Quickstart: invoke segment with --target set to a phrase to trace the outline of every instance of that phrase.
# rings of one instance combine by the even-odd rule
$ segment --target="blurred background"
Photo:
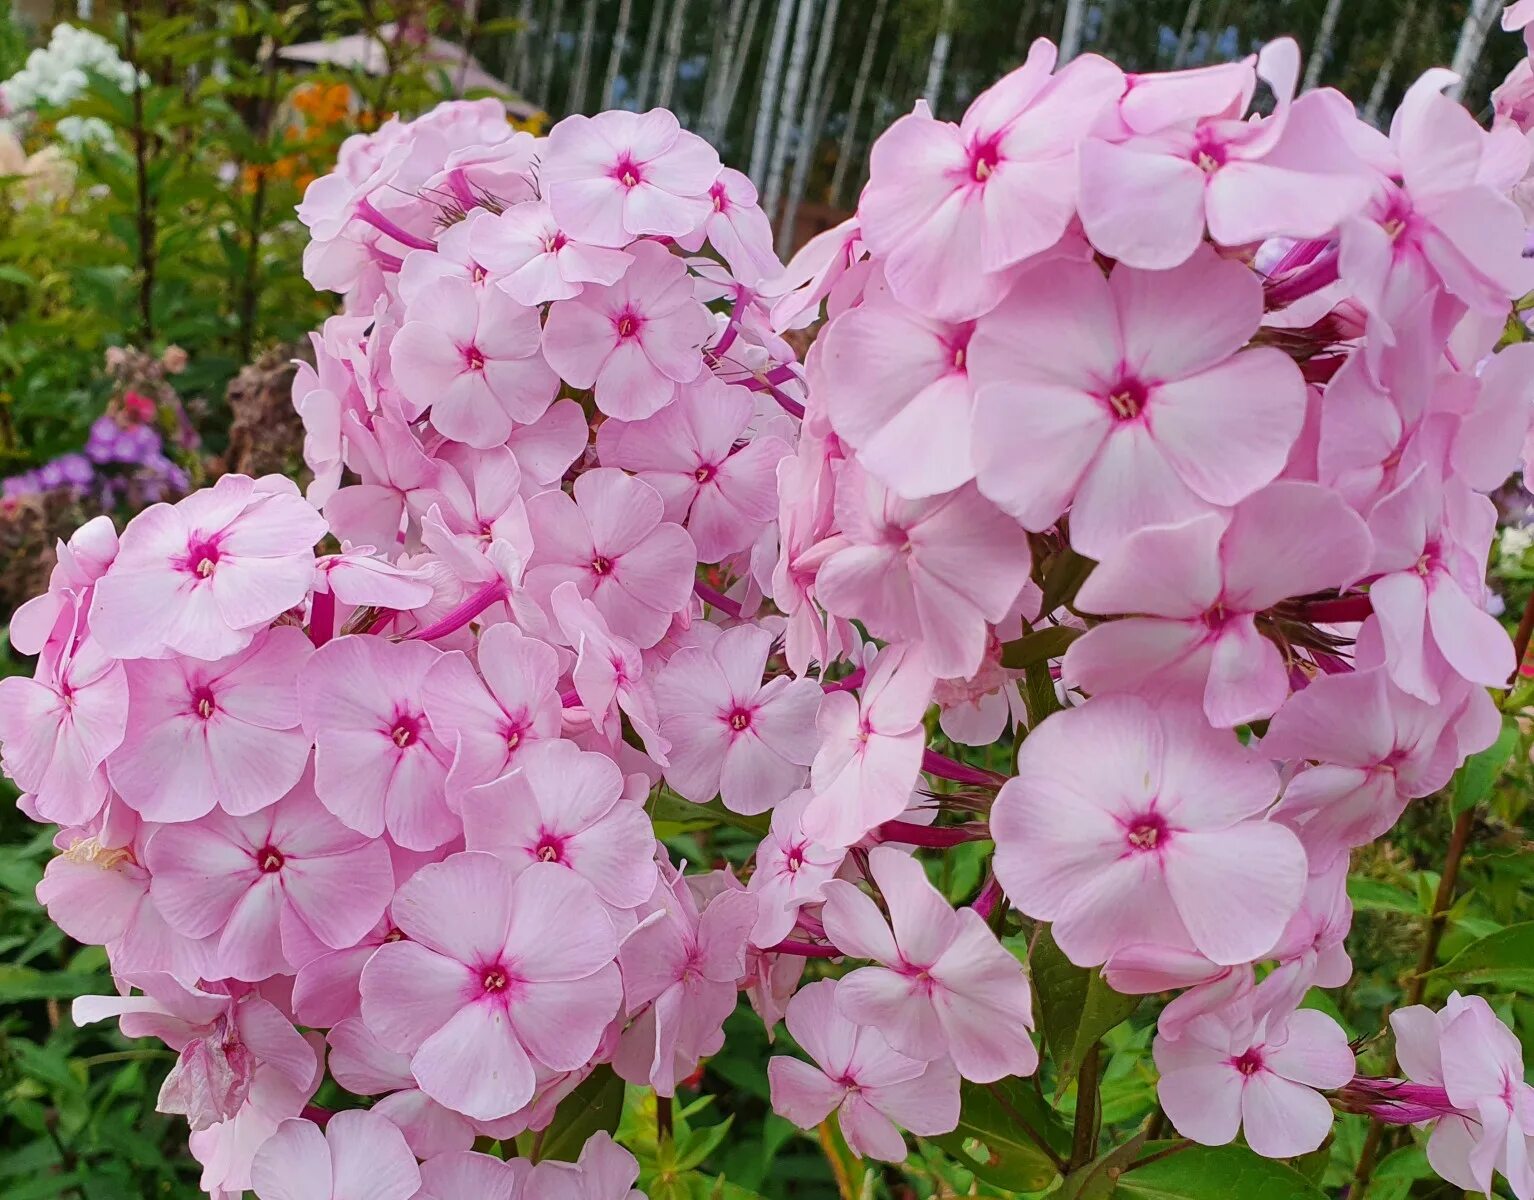
[[[57,540],[99,511],[123,520],[151,502],[175,499],[226,471],[300,473],[302,430],[288,399],[294,365],[337,298],[314,293],[300,274],[304,235],[292,212],[306,184],[331,168],[343,139],[452,96],[500,96],[512,122],[537,132],[568,113],[668,105],[757,183],[785,256],[854,207],[871,140],[920,96],[951,120],[1043,35],[1060,42],[1063,56],[1099,52],[1138,72],[1234,60],[1281,33],[1296,36],[1306,60],[1304,87],[1339,86],[1382,128],[1411,81],[1428,65],[1454,65],[1471,109],[1484,116],[1489,93],[1523,54],[1522,41],[1496,28],[1502,0],[473,0],[456,3],[314,0],[306,4],[214,3],[203,0],[0,0],[0,673],[32,669],[9,656],[2,625],[16,604],[45,587]],[[101,951],[72,945],[39,910],[32,891],[53,848],[0,791],[0,1200],[136,1200],[197,1195],[183,1123],[152,1111],[170,1054],[67,1019],[72,996],[113,990]],[[835,1195],[825,1153],[768,1111],[761,1024],[732,1018],[725,1051],[706,1066],[720,1109],[687,1109],[676,1119],[698,1125],[697,1165],[733,1186],[697,1194],[725,1199]],[[1335,1013],[1352,1034],[1374,1033],[1435,891],[1441,812],[1420,805],[1356,866],[1355,977]],[[1507,775],[1483,781],[1490,798],[1445,949],[1534,913],[1527,754]],[[1509,487],[1490,574],[1500,604],[1519,612],[1534,585],[1534,546],[1525,491]],[[928,1147],[878,1185],[886,1198],[1011,1194],[976,1182]],[[1135,1120],[1152,1102],[1148,1023],[1123,1029],[1130,1068],[1107,1083],[1112,1120]],[[1435,1195],[1419,1150],[1404,1146],[1382,1166],[1371,1200]],[[729,861],[750,852],[723,833],[683,848],[691,862]],[[979,865],[950,855],[944,884],[956,898],[974,891]],[[1343,1119],[1334,1162],[1356,1158],[1362,1121]],[[1521,1029],[1534,1028],[1529,999],[1502,1000]],[[1323,1155],[1314,1168],[1333,1195],[1342,1182]]]

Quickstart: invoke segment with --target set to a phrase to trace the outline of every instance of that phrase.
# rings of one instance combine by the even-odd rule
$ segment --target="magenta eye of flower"
[[[1138,817],[1126,829],[1126,840],[1132,849],[1138,851],[1149,851],[1159,849],[1167,839],[1168,833],[1165,821],[1156,814],[1152,813]]]
[[[970,152],[971,176],[976,183],[984,183],[995,171],[1001,159],[994,141],[989,141],[972,148]]]
[[[483,354],[477,347],[471,346],[465,352],[465,359],[468,369],[474,371],[482,371],[485,366],[485,359]]]
[[[1413,568],[1416,573],[1425,578],[1434,572],[1438,565],[1439,557],[1439,547],[1434,543],[1428,543]]]
[[[555,231],[544,239],[544,248],[546,253],[556,253],[567,244],[567,239],[562,231]]]
[[[385,936],[383,940],[387,943],[397,942],[403,940],[405,936],[401,930],[392,927]]]
[[[804,849],[802,845],[796,844],[789,849],[785,860],[785,868],[792,873],[796,873],[802,869],[805,861],[804,854]]]
[[[746,710],[738,708],[731,712],[728,718],[728,723],[731,729],[737,732],[745,731],[751,723],[750,713]]]
[[[520,744],[522,735],[520,730],[512,729],[506,733],[506,747],[509,751],[517,749]]]
[[[695,480],[700,484],[705,484],[712,480],[717,473],[717,467],[707,464],[698,467],[694,474]]]
[[[411,745],[417,740],[418,732],[415,721],[408,719],[401,719],[390,732],[390,737],[396,746],[403,749]]]
[[[619,338],[630,338],[637,334],[639,326],[639,319],[631,313],[623,313],[616,322],[616,330]]]
[[[1229,614],[1223,604],[1217,603],[1203,614],[1203,624],[1211,631],[1218,631],[1226,624],[1229,618]]]
[[[1231,1060],[1231,1064],[1242,1076],[1251,1076],[1263,1068],[1263,1058],[1261,1053],[1256,1047],[1248,1050],[1241,1055]]]
[[[627,188],[632,188],[638,185],[643,179],[639,165],[626,155],[618,161],[613,170],[613,175],[621,185]]]
[[[194,710],[199,717],[204,720],[209,720],[216,710],[216,705],[211,691],[205,687],[197,690],[194,694]]]
[[[203,579],[209,578],[214,572],[220,556],[217,544],[210,540],[189,544],[183,565],[185,569]]]
[[[482,988],[487,993],[499,993],[504,991],[510,982],[507,972],[502,968],[498,966],[486,970],[481,979]]]
[[[270,874],[278,872],[282,869],[285,861],[284,855],[275,846],[267,845],[256,852],[255,858],[259,869],[262,873]]]
[[[727,206],[727,198],[723,186],[719,184],[715,184],[711,189],[711,196],[715,212],[723,212]]]
[[[1148,390],[1144,383],[1132,377],[1125,377],[1111,387],[1105,397],[1105,401],[1113,415],[1119,420],[1128,421],[1136,419],[1144,409],[1148,396]]]
[[[560,840],[549,835],[545,834],[541,839],[535,852],[535,857],[542,862],[562,862],[562,851]]]
[[[612,572],[613,566],[611,560],[606,557],[601,555],[597,555],[591,560],[590,568],[593,573],[598,576],[606,576]]]

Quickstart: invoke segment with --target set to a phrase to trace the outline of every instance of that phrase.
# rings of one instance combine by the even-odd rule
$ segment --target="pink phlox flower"
[[[56,645],[54,653],[40,657],[35,678],[13,675],[0,680],[0,764],[18,787],[31,794],[39,818],[72,826],[84,825],[97,815],[109,797],[104,762],[121,744],[127,727],[129,690],[125,666],[107,654],[93,635],[75,643],[72,633]]]
[[[1489,493],[1497,490],[1522,464],[1522,449],[1529,435],[1534,414],[1534,345],[1514,344],[1502,348],[1482,367],[1470,406],[1458,416],[1449,453],[1449,463],[1454,473],[1473,489]]]
[[[685,608],[691,598],[697,553],[691,538],[678,524],[664,520],[664,499],[649,485],[614,468],[601,468],[583,473],[575,482],[573,498],[560,490],[549,490],[533,497],[526,505],[534,546],[527,575],[527,590],[545,606],[560,583],[573,583],[581,595],[590,599],[615,634],[632,641],[642,649],[655,645],[669,628],[673,614]]]
[[[693,382],[705,371],[702,348],[712,332],[713,322],[707,309],[696,299],[685,262],[656,242],[644,241],[632,247],[633,264],[614,285],[586,285],[579,296],[552,304],[543,332],[543,352],[550,366],[572,387],[593,390],[596,406],[606,415],[635,421],[658,411],[675,400],[679,385]]]
[[[548,863],[535,863],[520,871],[492,855],[468,851],[423,868],[396,893],[391,912],[407,939],[380,946],[362,974],[362,1013],[367,1025],[384,1043],[411,1056],[411,1071],[423,1092],[447,1107],[477,1120],[495,1119],[519,1110],[535,1094],[534,1060],[555,1071],[575,1070],[588,1062],[621,1003],[623,985],[615,962],[618,946],[611,919],[592,886],[574,872]]]
[[[585,284],[613,285],[621,278],[634,258],[628,253],[575,240],[560,227],[546,201],[514,205],[496,216],[476,223],[470,243],[475,256],[496,274],[495,285],[520,304],[532,306],[579,296]]]
[[[449,438],[480,448],[503,445],[515,425],[533,423],[546,411],[558,393],[559,379],[540,353],[541,331],[536,310],[518,303],[497,287],[476,288],[468,281],[445,276],[429,285],[410,309],[410,319],[397,332],[389,350],[394,379],[417,413],[429,408],[432,426]]]
[[[754,946],[748,948],[746,959],[747,973],[742,985],[742,989],[751,1007],[763,1024],[769,1044],[774,1043],[776,1027],[783,1019],[786,1009],[801,981],[808,960],[798,955],[766,952]]]
[[[779,551],[772,571],[770,593],[779,609],[786,615],[785,656],[791,670],[802,676],[814,660],[826,666],[842,655],[856,634],[848,622],[839,618],[823,619],[814,597],[818,558],[808,556],[821,539],[834,531],[835,470],[841,459],[839,446],[833,433],[818,437],[808,424],[795,454],[778,461],[779,517],[776,532]]]
[[[1284,599],[1347,586],[1367,570],[1373,548],[1365,522],[1338,496],[1315,484],[1279,480],[1248,498],[1226,515],[1206,514],[1176,525],[1144,528],[1122,541],[1096,566],[1076,597],[1076,607],[1086,612],[1140,614],[1095,626],[1071,644],[1061,665],[1064,682],[1089,694],[1124,691],[1152,697],[1173,696],[1200,704],[1211,725],[1229,727],[1272,715],[1290,694],[1286,654],[1260,630],[1257,618]]]
[[[1021,963],[999,942],[978,912],[968,908],[955,911],[930,883],[920,862],[896,848],[880,846],[868,852],[869,871],[890,910],[888,921],[873,900],[846,879],[825,883],[822,918],[829,939],[846,954],[878,964],[855,970],[839,982],[836,999],[839,1010],[855,1023],[876,1027],[894,1049],[907,1056],[928,1060],[948,1055],[962,1076],[980,1084],[1035,1071],[1039,1055],[1028,1035],[1033,1025],[1029,984]]]
[[[476,226],[495,218],[485,210],[476,210],[440,233],[433,250],[415,249],[405,255],[396,282],[399,299],[410,319],[432,320],[432,286],[442,279],[450,277],[469,283],[478,292],[488,285],[491,270],[475,256]]]
[[[885,649],[874,660],[859,694],[839,690],[824,697],[816,723],[823,740],[811,767],[811,789],[814,795],[803,817],[805,832],[827,846],[850,846],[883,821],[899,816],[919,775],[926,737],[922,722],[935,682],[918,649],[902,646]]]
[[[314,653],[299,679],[299,701],[305,732],[315,740],[315,790],[326,806],[344,823],[373,839],[386,831],[400,845],[413,849],[431,849],[461,832],[459,823],[445,801],[445,782],[453,753],[428,722],[422,695],[427,673],[440,657],[440,651],[419,641],[394,642],[382,637],[351,635],[331,641]]]
[[[1485,608],[1484,564],[1497,520],[1493,502],[1455,480],[1443,480],[1429,467],[1423,467],[1375,506],[1368,520],[1375,546],[1369,594],[1384,644],[1385,658],[1391,680],[1403,690],[1433,705],[1440,698],[1433,667],[1442,660],[1465,679],[1488,687],[1503,686],[1516,667],[1509,636]]]
[[[725,166],[708,190],[710,212],[701,227],[678,237],[678,243],[690,253],[697,253],[706,240],[723,259],[733,276],[745,285],[753,286],[782,272],[783,267],[774,250],[771,224],[758,203],[758,191],[747,175]]]
[[[858,219],[853,217],[814,236],[800,248],[780,274],[762,280],[758,286],[759,293],[770,302],[771,327],[779,331],[807,326],[819,316],[821,305],[865,253]]]
[[[421,1176],[416,1160],[398,1127],[375,1111],[355,1109],[332,1114],[323,1131],[311,1121],[295,1118],[284,1121],[256,1153],[251,1170],[251,1187],[259,1200],[409,1200],[420,1190]]]
[[[623,1035],[613,1061],[614,1069],[628,1082],[654,1087],[658,1095],[673,1096],[678,1083],[690,1076],[701,1059],[718,1051],[724,1043],[723,1021],[735,1008],[739,985],[746,973],[745,954],[757,910],[757,899],[737,886],[719,892],[705,904],[694,896],[685,878],[664,866],[653,897],[638,909],[639,926],[625,941],[619,955],[627,1013],[636,1018]]]
[[[482,557],[493,563],[514,558],[519,565],[512,573],[519,581],[521,564],[525,564],[533,549],[533,539],[525,505],[521,470],[513,451],[503,446],[481,450],[449,445],[439,447],[433,457],[440,466],[432,489],[416,496],[415,507],[422,512],[423,541],[467,579],[492,577],[486,564],[475,562]]]
[[[470,1151],[460,1151],[429,1156],[420,1165],[422,1187],[414,1200],[461,1200],[465,1197],[473,1197],[477,1200],[523,1200],[525,1183],[536,1168],[526,1159],[503,1160],[492,1155]]]
[[[1267,757],[1307,765],[1292,777],[1273,816],[1301,835],[1314,871],[1381,836],[1394,824],[1411,800],[1432,794],[1447,784],[1463,753],[1446,729],[1455,712],[1451,705],[1425,703],[1396,686],[1383,666],[1317,678],[1290,699],[1277,711],[1260,746]]]
[[[775,1056],[767,1063],[773,1111],[803,1129],[813,1129],[835,1112],[843,1135],[855,1154],[890,1162],[903,1162],[909,1152],[900,1128],[922,1135],[942,1134],[956,1128],[960,1113],[959,1074],[947,1057],[915,1058],[894,1051],[879,1028],[849,1021],[838,1002],[841,982],[827,978],[804,986],[789,1003],[786,1017],[790,1034],[814,1062],[813,1066],[793,1057]]]
[[[655,676],[655,699],[661,715],[660,732],[670,745],[666,776],[671,787],[686,799],[705,804],[717,793],[730,810],[750,814],[765,812],[802,785],[820,742],[815,720],[823,695],[816,681],[781,675],[762,682],[775,637],[767,630],[744,624],[721,632],[711,646],[680,649]]]
[[[771,947],[789,936],[804,904],[819,904],[826,882],[836,875],[848,853],[840,847],[822,846],[804,832],[804,811],[811,799],[807,789],[788,796],[772,811],[772,827],[756,848],[756,867],[746,888],[756,896],[756,923],[752,928],[752,945],[763,948]]]
[[[75,611],[89,611],[91,588],[112,565],[118,551],[118,537],[110,516],[100,515],[86,522],[65,541],[61,539],[55,545],[56,561],[50,572],[47,592],[26,601],[16,608],[10,619],[10,639],[12,647],[20,654],[37,655],[72,635],[75,630]]]
[[[220,659],[244,649],[266,623],[304,601],[313,582],[313,545],[327,533],[325,521],[289,481],[273,475],[258,480],[228,474],[175,504],[156,504],[140,513],[125,527],[113,565],[94,587],[89,628],[107,653],[123,658],[154,658],[176,653],[207,660]]]
[[[1317,1010],[1273,1009],[1256,992],[1191,1021],[1177,1041],[1157,1037],[1153,1049],[1159,1074],[1158,1097],[1177,1132],[1204,1145],[1226,1145],[1242,1130],[1251,1149],[1266,1158],[1289,1158],[1317,1150],[1332,1128],[1333,1108],[1319,1092],[1343,1087],[1354,1075],[1355,1061],[1346,1034],[1331,1017]]]
[[[1419,1005],[1396,1010],[1389,1019],[1396,1038],[1397,1056],[1405,1075],[1414,1083],[1441,1087],[1459,1114],[1440,1117],[1426,1147],[1429,1163],[1441,1178],[1468,1191],[1492,1193],[1493,1172],[1502,1174],[1519,1200],[1534,1195],[1534,1089],[1524,1081],[1522,1048],[1516,1036],[1497,1017],[1483,997],[1462,995],[1453,991],[1439,1013]]]
[[[459,798],[469,789],[496,779],[518,766],[527,750],[539,742],[560,737],[562,714],[558,684],[561,672],[559,652],[544,642],[522,635],[514,625],[498,624],[484,631],[477,643],[477,665],[459,650],[442,655],[429,669],[421,695],[432,729],[443,744],[454,747],[454,756],[446,785],[449,796]]]
[[[846,465],[837,478],[836,517],[840,533],[800,559],[821,559],[815,581],[816,597],[829,613],[861,620],[874,637],[920,644],[929,670],[939,677],[968,676],[980,667],[991,623],[1003,620],[1028,579],[1031,560],[1027,533],[969,484],[944,495],[916,501],[900,499],[853,463]]]
[[[349,830],[324,809],[306,778],[281,801],[248,816],[235,816],[216,810],[195,822],[160,827],[149,840],[144,860],[151,877],[151,898],[169,925],[190,938],[218,937],[216,959],[224,975],[251,981],[293,972],[326,951],[351,946],[368,933],[388,905],[395,881],[386,844]]]
[[[591,433],[579,403],[567,398],[555,402],[538,422],[515,429],[506,442],[519,464],[525,497],[555,485],[586,450]]]
[[[856,450],[860,464],[901,497],[916,499],[951,491],[974,478],[971,438],[973,395],[968,368],[968,349],[974,322],[944,322],[897,301],[883,282],[867,291],[863,303],[838,317],[817,341],[809,358],[811,386],[824,389],[826,410],[837,433]]]
[[[1083,55],[1053,76],[1057,49],[1041,38],[1033,43],[1026,62],[976,98],[958,125],[933,119],[925,104],[896,122],[872,145],[869,182],[858,206],[863,235],[871,251],[882,256],[891,289],[907,304],[949,319],[971,319],[991,308],[1007,289],[1005,269],[1052,246],[1062,237],[1077,208],[1077,143],[1098,117],[1123,91],[1124,77],[1118,67],[1095,55]]]
[[[545,739],[518,756],[514,770],[469,791],[461,801],[467,849],[491,852],[520,872],[535,863],[554,863],[586,879],[604,902],[619,910],[642,906],[655,890],[654,831],[642,805],[624,797],[625,783],[619,768],[605,755],[580,750],[570,742]]]
[[[555,217],[573,236],[600,246],[625,247],[635,238],[650,234],[681,238],[704,223],[712,209],[709,191],[722,170],[716,151],[699,137],[681,129],[675,116],[665,109],[653,109],[643,114],[612,110],[590,117],[575,114],[554,125],[547,138],[540,166],[540,182]]]
[[[407,612],[429,603],[435,593],[423,570],[403,567],[391,562],[373,547],[344,544],[342,553],[324,556],[316,560],[314,589],[316,593],[329,592],[339,603],[354,607],[371,606]]]
[[[682,388],[676,402],[640,422],[605,420],[598,429],[597,450],[602,465],[631,471],[661,494],[666,520],[685,525],[694,542],[698,561],[713,563],[750,546],[778,513],[777,466],[793,450],[785,440],[772,436],[747,436],[755,408],[749,393],[710,377]]]
[[[550,600],[557,625],[577,655],[571,678],[576,696],[593,729],[612,748],[611,753],[621,761],[621,715],[627,717],[641,737],[652,764],[665,765],[667,744],[659,732],[659,714],[650,680],[645,678],[642,654],[633,643],[612,633],[604,618],[592,601],[582,597],[573,582],[556,586]]]
[[[1357,120],[1350,105],[1337,92],[1315,91],[1294,100],[1299,74],[1299,49],[1291,38],[1270,40],[1257,57],[1256,72],[1273,89],[1276,105],[1271,115],[1249,119],[1227,109],[1162,124],[1151,119],[1152,105],[1143,105],[1131,115],[1144,130],[1121,140],[1088,139],[1081,147],[1080,210],[1087,236],[1103,254],[1140,269],[1165,269],[1179,265],[1195,252],[1207,226],[1213,241],[1225,246],[1241,246],[1279,235],[1301,238],[1322,238],[1363,207],[1375,182],[1373,172],[1349,148],[1338,127]]]
[[[492,213],[495,207],[519,206],[533,201],[537,193],[538,158],[543,141],[526,130],[515,130],[503,139],[499,135],[458,146],[447,155],[442,172],[427,182],[427,192],[449,192],[463,208],[470,197],[480,205],[490,204]]]
[[[328,1068],[336,1083],[356,1096],[382,1096],[370,1109],[398,1127],[415,1157],[423,1159],[471,1150],[476,1135],[474,1126],[467,1118],[437,1103],[419,1090],[410,1069],[409,1057],[387,1046],[355,1015],[336,1024],[328,1033]]]
[[[405,529],[407,512],[424,511],[434,496],[442,466],[426,454],[409,426],[402,421],[379,413],[368,427],[351,415],[345,421],[349,465],[361,481],[341,487],[328,498],[323,509],[334,537],[361,545],[372,545],[391,555],[406,545]]]
[[[1031,578],[1026,582],[1004,621],[989,631],[980,666],[970,676],[936,680],[933,699],[940,709],[939,726],[945,736],[959,745],[986,746],[999,739],[1009,725],[1019,727],[1026,722],[1026,710],[1019,687],[1022,672],[1002,666],[1001,659],[1003,642],[1023,637],[1023,620],[1029,621],[1029,628],[1040,617],[1041,591]]]
[[[211,663],[193,659],[135,660],[126,663],[129,712],[123,743],[108,760],[108,773],[115,791],[148,821],[194,821],[216,807],[239,817],[273,804],[296,785],[308,761],[312,741],[299,725],[298,678],[314,647],[296,626],[279,626],[266,631],[237,654]]]
[[[1291,830],[1263,818],[1278,791],[1278,777],[1266,757],[1246,748],[1228,731],[1211,729],[1200,711],[1125,695],[1096,698],[1080,707],[1056,713],[1030,732],[1018,757],[1018,775],[1002,786],[989,822],[997,845],[995,872],[1010,899],[1023,912],[1049,922],[1060,949],[1077,965],[1096,965],[1125,947],[1148,944],[1195,948],[1217,965],[1251,962],[1270,951],[1299,905],[1308,871],[1304,850]]]
[[[1305,385],[1296,365],[1275,347],[1244,348],[1262,321],[1262,288],[1249,268],[1204,249],[1172,271],[1143,272],[1120,266],[1105,280],[1097,265],[1062,262],[1039,267],[979,324],[970,346],[970,372],[977,385],[973,448],[980,491],[1032,531],[1046,529],[1069,507],[1071,543],[1082,553],[1098,559],[1136,528],[1184,520],[1218,506],[1235,504],[1277,477],[1300,431],[1306,410]],[[1230,405],[1231,394],[1253,398],[1250,403]]]

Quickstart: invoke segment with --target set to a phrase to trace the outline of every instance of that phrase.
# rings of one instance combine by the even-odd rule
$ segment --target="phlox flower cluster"
[[[668,1098],[717,1050],[742,991],[767,1026],[793,1036],[766,1067],[774,1110],[805,1129],[835,1116],[855,1153],[888,1160],[959,1123],[962,1090],[1037,1070],[1026,932],[1045,922],[1059,951],[1124,994],[1178,993],[1160,1014],[1154,1047],[1162,1107],[1183,1137],[1287,1158],[1319,1147],[1339,1106],[1435,1122],[1433,1162],[1447,1179],[1485,1189],[1494,1170],[1529,1200],[1531,1113],[1509,1032],[1474,1000],[1396,1014],[1407,1081],[1357,1079],[1348,1037],[1304,995],[1348,982],[1346,860],[1495,738],[1512,645],[1486,609],[1481,573],[1496,521],[1486,494],[1513,472],[1531,421],[1532,351],[1496,348],[1513,302],[1534,286],[1514,191],[1530,164],[1527,143],[1506,124],[1484,131],[1425,76],[1382,136],[1327,89],[1295,98],[1298,53],[1281,40],[1253,60],[1134,78],[1090,54],[1058,69],[1047,41],[952,124],[919,106],[879,138],[858,214],[780,266],[750,183],[664,111],[569,117],[543,138],[512,131],[496,101],[455,102],[352,140],[302,201],[308,279],[345,297],[294,384],[313,482],[234,477],[115,528],[100,517],[63,546],[49,590],[16,613],[13,643],[39,658],[36,677],[0,681],[0,754],[31,815],[61,828],[38,896],[67,934],[105,947],[122,994],[75,1006],[176,1050],[160,1108],[185,1115],[210,1195],[630,1198],[638,1164],[599,1133],[574,1165],[487,1158],[472,1146],[549,1127],[562,1099],[599,1068]],[[681,798],[763,834],[747,868],[689,872],[655,836],[652,802]],[[978,892],[958,907],[929,880],[927,859],[983,838],[996,845]],[[952,743],[1018,746],[1010,777],[955,760],[928,746],[932,710]],[[311,1102],[324,1079],[372,1103],[331,1115]],[[802,367],[781,335],[818,319],[828,317]]]

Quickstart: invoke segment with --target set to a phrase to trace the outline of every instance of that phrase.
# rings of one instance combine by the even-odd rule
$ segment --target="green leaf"
[[[989,1086],[964,1082],[961,1091],[961,1116],[954,1131],[929,1139],[944,1149],[983,1182],[1011,1191],[1037,1191],[1050,1185],[1058,1175],[1054,1162],[1024,1128],[1024,1123],[1059,1154],[1069,1150],[1069,1134],[1028,1082],[1013,1078]]]
[[[12,1003],[25,1000],[54,999],[68,999],[105,990],[110,981],[94,975],[78,975],[61,972],[41,972],[27,967],[0,963],[0,1003]]]
[[[1428,973],[1428,977],[1450,980],[1458,984],[1480,984],[1534,994],[1534,922],[1525,922],[1507,927],[1471,943],[1443,965]]]
[[[1488,748],[1470,757],[1455,774],[1451,794],[1451,810],[1457,816],[1483,802],[1490,797],[1497,778],[1517,748],[1519,738],[1518,729],[1511,717],[1505,717],[1503,727],[1496,741]]]
[[[1394,885],[1378,880],[1360,876],[1349,876],[1347,883],[1347,892],[1355,910],[1395,912],[1415,916],[1423,915],[1416,896]]]
[[[600,1131],[611,1132],[616,1129],[623,1110],[624,1082],[607,1066],[602,1064],[560,1103],[553,1119],[542,1137],[536,1158],[542,1160],[576,1161],[589,1137]]]
[[[1074,1077],[1085,1054],[1101,1037],[1128,1017],[1138,1005],[1140,999],[1115,993],[1102,979],[1100,972],[1077,967],[1060,951],[1047,927],[1040,934],[1029,957],[1033,983],[1039,1005],[1041,1031],[1058,1073],[1058,1088],[1061,1093]]]
[[[771,814],[751,816],[735,813],[725,807],[717,797],[706,804],[696,804],[663,790],[658,792],[646,803],[646,811],[658,828],[663,824],[683,826],[687,831],[724,825],[744,830],[759,838],[767,835]]]
[[[1292,1168],[1273,1160],[1262,1158],[1244,1146],[1231,1145],[1220,1147],[1190,1146],[1151,1163],[1129,1169],[1119,1179],[1113,1200],[1302,1200],[1324,1200],[1325,1194]]]
[[[1009,669],[1023,670],[1062,655],[1072,642],[1086,631],[1065,626],[1047,626],[1005,644],[1001,648],[1001,665]]]
[[[1051,558],[1043,582],[1041,612],[1049,615],[1062,605],[1070,604],[1097,563],[1072,550],[1066,549]]]

